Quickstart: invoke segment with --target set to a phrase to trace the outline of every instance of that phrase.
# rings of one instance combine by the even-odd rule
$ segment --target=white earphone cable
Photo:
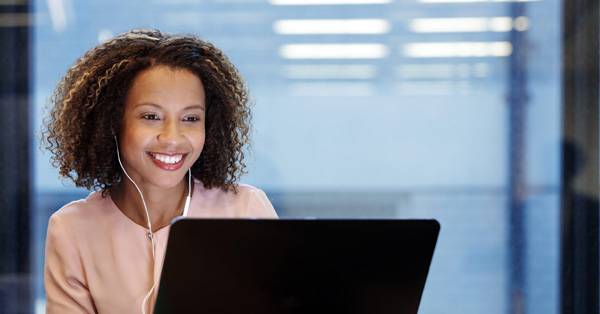
[[[147,219],[148,232],[148,236],[150,237],[152,249],[151,251],[152,253],[153,267],[154,268],[156,261],[156,245],[153,232],[149,213],[142,191],[134,181],[128,174],[124,167],[120,158],[120,153],[119,148],[118,141],[116,136],[114,136],[117,152],[117,156],[119,164],[121,168],[125,175],[129,180],[134,185],[140,196],[144,207]],[[188,169],[188,189],[185,203],[182,217],[187,217],[188,212],[191,199],[191,169]],[[154,269],[152,270],[153,276],[153,284],[152,286],[144,298],[141,306],[141,310],[142,314],[146,314],[146,304],[150,296],[156,287],[157,281],[155,277]]]
[[[187,217],[191,199],[191,187],[192,189],[191,180],[191,169],[188,169],[188,193],[186,199],[182,216],[185,217]]]
[[[152,255],[154,258],[155,252],[154,237],[153,235],[152,226],[148,209],[144,198],[140,188],[138,186],[134,181],[128,174],[124,167],[120,158],[120,153],[116,136],[115,137],[115,141],[117,149],[117,155],[119,164],[126,177],[130,180],[137,190],[140,196],[145,210],[147,221],[147,225],[150,238],[152,242]]]

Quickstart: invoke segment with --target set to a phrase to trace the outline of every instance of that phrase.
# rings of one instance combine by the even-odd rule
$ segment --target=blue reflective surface
[[[525,20],[510,20],[506,27],[511,2],[433,3],[406,0],[368,5],[284,6],[264,1],[208,0],[146,1],[36,1],[34,39],[36,128],[42,124],[45,104],[59,78],[80,55],[100,41],[131,28],[150,27],[169,32],[193,33],[214,43],[226,53],[247,80],[254,106],[254,135],[249,160],[249,173],[242,181],[264,188],[283,217],[362,217],[435,218],[441,222],[442,230],[419,313],[507,313],[510,304],[509,259],[511,226],[508,222],[509,122],[508,110],[509,54],[504,44],[509,40],[507,29],[519,27],[526,33],[528,61],[526,66],[528,103],[526,107],[524,167],[527,191],[525,211],[525,302],[527,313],[558,313],[558,223],[560,104],[560,4],[558,0],[527,1]],[[86,194],[57,178],[57,171],[50,166],[47,153],[40,152],[36,141],[35,170],[36,234],[37,270],[41,271],[45,225],[48,215],[68,201]],[[274,26],[284,20],[367,19],[384,22],[384,30],[373,28],[372,34],[288,34]],[[372,44],[369,58],[290,57],[302,53],[297,44]],[[39,299],[43,297],[40,272],[36,282]],[[449,32],[457,24],[464,30]]]

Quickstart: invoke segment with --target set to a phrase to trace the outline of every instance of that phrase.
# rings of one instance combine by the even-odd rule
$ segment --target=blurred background
[[[533,314],[598,313],[598,136],[599,8],[596,0],[157,0],[143,1],[4,0],[0,2],[1,136],[2,217],[0,221],[0,313],[44,313],[43,254],[48,216],[68,202],[88,195],[57,175],[39,141],[51,94],[61,76],[89,48],[131,28],[156,28],[166,32],[195,34],[221,48],[245,77],[252,98],[254,131],[248,160],[249,174],[241,180],[264,189],[281,217],[403,218],[436,218],[442,227],[419,314],[452,313],[468,314],[523,313]]]

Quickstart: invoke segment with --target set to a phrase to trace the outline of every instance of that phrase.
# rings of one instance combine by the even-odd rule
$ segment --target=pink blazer
[[[141,313],[141,302],[152,286],[153,275],[159,279],[162,266],[170,225],[155,232],[156,248],[156,263],[153,268],[151,248],[145,228],[135,223],[121,212],[109,196],[103,198],[100,192],[92,192],[86,199],[75,201],[66,205],[52,215],[48,224],[45,258],[45,272],[46,308],[48,314],[87,313]],[[222,218],[276,218],[277,214],[263,191],[249,185],[239,185],[237,194],[216,189],[206,189],[196,180],[189,210],[189,217]],[[156,300],[156,292],[149,299],[146,312],[150,314]]]

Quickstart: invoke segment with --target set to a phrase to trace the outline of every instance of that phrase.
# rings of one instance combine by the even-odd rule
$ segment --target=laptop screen
[[[182,219],[171,227],[155,309],[155,313],[320,313],[393,313],[416,314],[418,309],[439,230],[439,224],[433,220],[258,220]]]

